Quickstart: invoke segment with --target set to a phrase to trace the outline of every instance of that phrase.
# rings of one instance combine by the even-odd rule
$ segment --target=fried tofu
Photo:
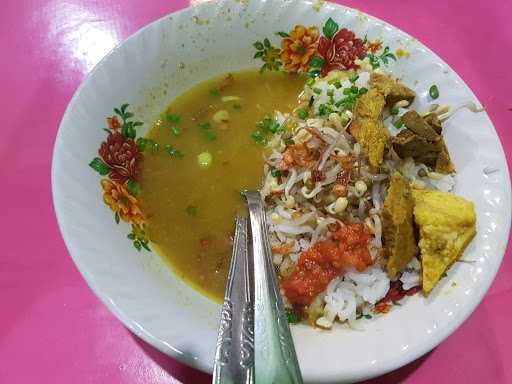
[[[364,154],[368,156],[370,165],[374,167],[379,167],[383,160],[384,151],[385,145],[389,135],[386,128],[384,127],[381,114],[385,104],[384,96],[376,90],[370,90],[359,99],[354,109],[354,119],[350,126],[350,131],[360,145]]]
[[[406,100],[411,104],[416,95],[414,91],[400,83],[388,75],[375,72],[371,74],[369,82],[370,87],[375,89],[379,91],[385,98],[386,103],[389,107],[393,107],[395,103],[402,100]]]
[[[460,258],[467,246],[476,234],[476,216],[474,204],[462,197],[443,192],[435,191],[413,190],[413,196],[415,201],[414,214],[414,219],[419,228],[420,239],[419,244],[422,266],[423,290],[425,296],[429,294],[447,269]]]
[[[384,202],[383,213],[383,231],[384,241],[388,254],[388,258],[386,268],[390,279],[395,279],[398,273],[402,271],[407,265],[418,253],[417,242],[414,233],[413,214],[414,202],[410,186],[406,179],[397,173],[391,177],[390,185]]]

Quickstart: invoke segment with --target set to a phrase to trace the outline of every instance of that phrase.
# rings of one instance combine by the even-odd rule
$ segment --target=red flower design
[[[115,130],[114,133],[110,134],[105,142],[102,143],[99,150],[99,154],[101,157],[111,168],[109,175],[110,178],[118,183],[123,184],[129,179],[137,180],[141,170],[140,164],[142,159],[142,155],[139,151],[137,146],[134,140],[125,137]]]
[[[330,71],[334,69],[344,70],[353,69],[357,69],[358,65],[355,64],[355,60],[358,59],[362,60],[365,56],[367,49],[361,39],[355,37],[354,33],[343,27],[331,40],[323,36],[319,39],[318,53],[324,58],[325,62],[321,71],[321,75],[324,76]]]

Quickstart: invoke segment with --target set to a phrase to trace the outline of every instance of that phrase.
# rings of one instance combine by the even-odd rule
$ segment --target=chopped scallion
[[[277,169],[275,168],[277,167],[272,166],[271,169],[271,175],[276,178],[281,176],[281,172]]]
[[[197,207],[190,205],[188,206],[187,206],[185,210],[188,215],[191,216],[197,216],[198,211],[197,208]]]
[[[403,124],[402,120],[401,119],[397,119],[397,120],[393,122],[393,125],[398,129],[402,128]]]
[[[206,141],[211,142],[215,140],[216,139],[216,135],[213,131],[209,130],[205,130],[204,133],[204,134]]]
[[[175,158],[183,158],[184,156],[183,152],[169,144],[168,143],[165,147],[166,152],[172,157]]]
[[[181,129],[176,126],[172,126],[171,129],[172,134],[175,136],[179,136],[181,133]]]
[[[432,99],[437,99],[439,96],[439,90],[437,86],[436,85],[432,85],[429,90],[429,94]]]
[[[251,136],[257,143],[264,144],[265,142],[265,138],[262,132],[258,130],[257,130],[251,134]]]
[[[300,321],[299,317],[295,311],[291,309],[286,309],[286,313],[288,322],[292,324],[295,324],[299,322]]]
[[[166,116],[166,120],[171,123],[175,124],[179,123],[181,117],[175,114],[171,114]]]
[[[300,119],[304,120],[308,117],[309,113],[306,109],[300,109],[297,111],[297,115]]]

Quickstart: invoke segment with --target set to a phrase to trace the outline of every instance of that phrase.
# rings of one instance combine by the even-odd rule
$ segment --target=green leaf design
[[[312,58],[310,62],[310,66],[313,68],[320,68],[324,65],[325,61],[322,57],[316,56]]]
[[[264,55],[264,51],[257,51],[253,57],[253,58],[257,59],[255,58],[260,58]]]
[[[335,35],[339,28],[338,24],[331,18],[329,18],[325,24],[322,30],[326,38],[331,38]]]
[[[126,110],[129,105],[130,104],[126,103],[122,105],[121,106],[121,110],[123,114],[124,114]]]
[[[148,140],[144,138],[140,137],[136,140],[136,144],[140,152],[144,152],[147,146],[148,142]]]
[[[368,54],[365,56],[369,59],[371,66],[372,64],[372,69],[375,69],[380,67],[379,57],[372,54]]]
[[[314,78],[320,76],[321,71],[318,69],[314,69],[309,72],[309,76],[312,78]]]
[[[133,245],[137,250],[138,251],[140,252],[142,246],[140,241],[139,240],[135,240],[133,243]]]
[[[279,37],[285,38],[289,37],[289,34],[285,32],[281,31],[279,32],[277,32],[276,35],[281,36]]]
[[[260,73],[262,73],[266,71],[267,70],[271,70],[271,68],[269,64],[265,63],[265,65],[264,63],[260,69]]]
[[[265,38],[263,44],[264,42],[264,47],[266,48],[270,48],[271,46],[271,44],[268,38]]]
[[[141,188],[139,184],[135,181],[131,179],[129,179],[127,185],[127,189],[131,194],[135,196],[139,196],[141,192]]]
[[[110,129],[105,128],[102,129],[109,134],[113,133],[109,130]]]
[[[151,252],[151,250],[148,245],[147,241],[141,241],[141,244],[144,249],[150,252]]]
[[[102,177],[106,175],[110,172],[111,168],[101,159],[97,157],[96,156],[89,164],[89,166],[99,173]]]
[[[135,235],[132,231],[132,233],[129,233],[127,236],[127,238],[131,240],[135,240]]]
[[[117,225],[118,224],[120,223],[120,217],[118,212],[115,212],[114,218]]]
[[[263,50],[264,48],[263,42],[262,44],[260,41],[256,41],[253,45],[257,50]]]
[[[122,112],[117,108],[112,109],[115,111],[113,112],[122,117],[123,113],[122,115]]]
[[[132,124],[129,124],[127,128],[127,133],[126,137],[133,139],[135,139],[136,135],[136,131]]]

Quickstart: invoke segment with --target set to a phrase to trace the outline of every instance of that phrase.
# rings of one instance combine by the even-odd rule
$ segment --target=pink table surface
[[[0,195],[4,204],[1,209],[0,236],[2,247],[0,259],[0,383],[208,383],[211,377],[187,367],[157,351],[130,333],[92,294],[70,259],[57,227],[51,200],[50,171],[52,149],[59,122],[73,93],[94,64],[116,44],[146,24],[166,14],[190,5],[189,1],[141,0],[2,0],[0,10],[0,110],[1,116],[0,160],[0,180],[5,180]],[[512,2],[499,0],[476,1],[460,0],[432,1],[395,0],[366,2],[353,0],[342,2],[386,20],[418,38],[446,60],[466,81],[486,107],[498,131],[510,165],[512,160],[512,109],[510,61],[512,57]],[[510,246],[498,275],[482,303],[466,323],[435,350],[412,364],[375,380],[370,383],[512,383],[512,334],[510,330],[512,314],[512,263]]]

